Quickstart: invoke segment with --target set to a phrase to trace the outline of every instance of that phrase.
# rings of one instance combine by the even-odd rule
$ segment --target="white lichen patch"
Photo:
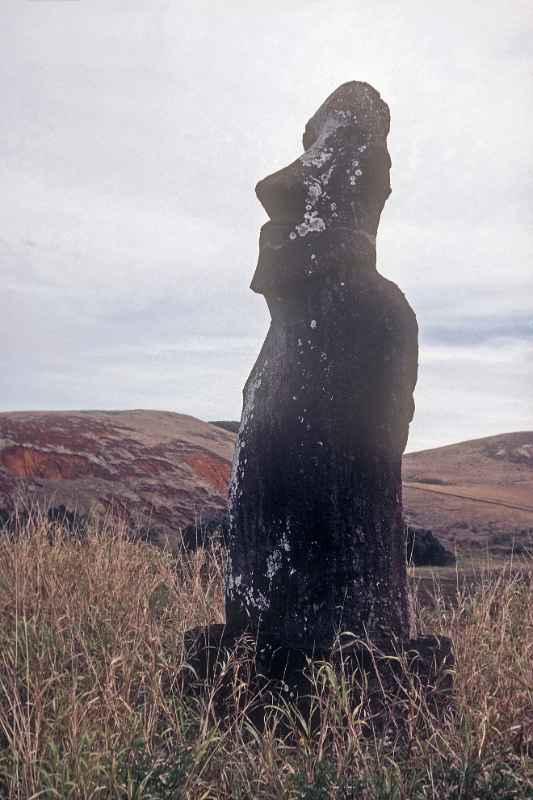
[[[323,187],[327,186],[332,175],[334,169],[334,165],[331,166],[331,167],[320,175],[320,180]]]
[[[240,598],[240,600],[248,616],[251,617],[253,608],[254,609],[261,611],[265,610],[269,608],[269,602],[266,596],[259,590],[254,590],[253,584],[243,585],[242,580],[237,584],[236,579],[233,583],[234,591],[234,595]],[[253,573],[250,577],[253,582]]]
[[[321,181],[313,176],[311,176],[304,181],[307,193],[304,216],[303,221],[296,226],[296,231],[290,232],[290,238],[296,238],[296,234],[303,238],[312,232],[320,232],[326,229],[326,224],[324,220],[318,213],[316,207],[324,193]]]
[[[281,549],[288,553],[290,552],[290,543],[287,535],[290,530],[290,523],[287,519],[286,526],[286,530],[284,531],[280,540],[280,545]]]
[[[313,206],[318,202],[323,193],[321,182],[315,178],[308,178],[304,183],[307,188],[308,200],[306,207],[307,210],[311,210]]]
[[[280,550],[275,550],[267,557],[266,564],[266,570],[267,578],[271,581],[275,575],[279,572],[282,566],[282,556]]]
[[[304,237],[312,232],[322,232],[326,227],[324,220],[319,216],[317,211],[312,212],[306,212],[304,215],[304,221],[296,226],[297,231],[299,236]]]
[[[323,148],[321,145],[325,137],[322,135],[301,157],[301,162],[305,167],[313,166],[319,168],[321,167],[331,159],[333,154],[333,148]]]

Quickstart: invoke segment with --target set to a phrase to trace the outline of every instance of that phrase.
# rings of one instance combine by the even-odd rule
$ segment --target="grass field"
[[[533,548],[530,554],[515,555],[511,552],[506,555],[488,550],[482,551],[463,548],[455,552],[456,564],[441,566],[426,566],[408,567],[408,574],[410,583],[420,605],[434,606],[436,602],[445,601],[452,604],[457,604],[466,596],[475,595],[477,590],[488,583],[497,582],[500,576],[504,577],[510,573],[518,580],[522,572],[526,581],[533,570]]]
[[[219,548],[176,557],[142,543],[130,541],[117,530],[93,529],[84,541],[74,540],[38,518],[16,539],[4,536],[0,542],[0,796],[7,798],[205,798],[388,800],[509,800],[533,797],[533,612],[529,561],[513,564],[459,563],[458,569],[417,570],[412,581],[434,600],[418,606],[420,629],[451,637],[456,657],[453,704],[437,718],[427,706],[414,680],[401,699],[403,725],[378,736],[361,697],[365,690],[320,664],[312,668],[314,701],[321,709],[321,726],[315,731],[290,705],[273,708],[265,731],[259,734],[250,723],[245,709],[229,704],[225,721],[213,717],[215,687],[194,699],[183,694],[184,677],[189,674],[182,647],[182,633],[190,627],[223,620],[223,552]],[[225,664],[233,670],[235,696],[242,691],[240,664]]]

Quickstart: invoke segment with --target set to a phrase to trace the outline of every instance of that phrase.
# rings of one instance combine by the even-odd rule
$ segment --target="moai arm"
[[[409,431],[409,424],[413,418],[415,407],[413,394],[417,380],[418,364],[418,327],[416,317],[403,295],[399,292],[401,299],[394,311],[390,316],[387,331],[392,353],[390,379],[391,396],[389,429],[392,434],[391,447],[400,457],[403,453],[407,443]]]

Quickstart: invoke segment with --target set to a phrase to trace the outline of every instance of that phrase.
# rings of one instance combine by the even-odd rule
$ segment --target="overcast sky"
[[[205,419],[240,418],[242,388],[269,325],[265,300],[247,289],[256,264],[259,227],[267,218],[253,194],[256,181],[299,156],[304,123],[330,92],[345,80],[366,80],[378,89],[391,108],[392,193],[382,215],[378,241],[378,270],[399,284],[417,313],[420,327],[420,369],[409,451],[502,432],[533,428],[533,272],[532,268],[533,8],[529,0],[446,0],[270,0],[1,0],[0,73],[3,130],[0,139],[1,216],[0,239],[0,409],[153,408],[189,413]]]

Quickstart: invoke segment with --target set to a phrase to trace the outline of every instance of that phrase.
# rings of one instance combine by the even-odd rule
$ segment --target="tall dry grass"
[[[345,675],[322,663],[312,667],[313,701],[322,712],[318,731],[290,704],[272,709],[266,729],[258,734],[242,708],[223,724],[212,715],[214,687],[194,699],[183,694],[183,680],[189,673],[182,646],[182,632],[196,625],[222,621],[224,553],[220,547],[177,556],[128,539],[117,529],[96,526],[80,541],[40,518],[33,518],[17,536],[0,538],[0,796],[9,798],[223,798],[409,800],[438,797],[453,800],[533,798],[533,612],[527,567],[481,572],[476,590],[460,592],[456,606],[446,604],[436,591],[435,609],[418,609],[422,628],[452,638],[456,655],[454,707],[436,719],[413,683],[403,699],[406,723],[396,734],[372,735],[372,723],[361,701],[361,691]]]

